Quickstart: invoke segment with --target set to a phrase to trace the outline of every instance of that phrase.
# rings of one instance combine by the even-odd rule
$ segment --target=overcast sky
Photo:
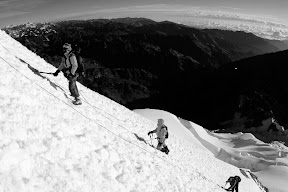
[[[0,28],[12,24],[18,24],[22,22],[37,22],[59,20],[67,19],[71,18],[75,19],[80,18],[86,18],[87,14],[91,18],[107,17],[111,15],[112,17],[123,16],[123,14],[118,14],[120,13],[132,11],[136,16],[140,16],[136,11],[148,13],[150,9],[161,6],[169,6],[169,11],[173,12],[174,6],[176,12],[179,7],[191,8],[212,9],[221,12],[242,13],[240,14],[257,15],[263,17],[277,19],[282,23],[288,24],[288,14],[287,10],[288,6],[288,1],[284,0],[224,0],[0,0]],[[158,10],[156,15],[156,10],[154,10],[155,18],[158,13],[161,17],[161,10]],[[142,6],[146,9],[141,10]],[[137,5],[137,9],[133,8]]]

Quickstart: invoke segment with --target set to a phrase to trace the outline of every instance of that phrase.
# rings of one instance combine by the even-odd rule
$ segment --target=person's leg
[[[75,97],[74,94],[73,85],[73,81],[71,80],[69,80],[69,87],[70,95],[74,97]]]
[[[235,180],[231,180],[233,181],[230,181],[230,186],[227,190],[226,188],[227,191],[232,191],[233,192],[235,188],[236,184]]]
[[[238,192],[238,188],[239,182],[237,182],[237,185],[236,183],[234,190],[235,188],[235,192]]]
[[[164,136],[163,138],[160,139],[161,144],[161,148],[159,148],[163,150],[166,146],[167,148],[165,141],[166,140]]]
[[[158,141],[157,149],[160,150],[161,150],[162,146],[162,143],[161,143]]]
[[[157,138],[158,142],[157,149],[160,150],[162,149],[163,143],[161,139]]]
[[[166,153],[167,155],[169,152],[169,150],[166,144],[165,143],[165,139],[158,139],[158,142],[157,149],[161,151],[162,152]]]
[[[71,96],[75,97],[75,100],[79,99],[79,94],[78,89],[76,83],[77,77],[80,76],[76,73],[75,77],[71,78],[69,81],[69,88],[71,95]]]
[[[167,145],[163,147],[161,151],[167,154],[169,153],[169,149],[168,149]]]
[[[238,188],[239,182],[235,182],[237,183],[234,183],[233,187],[231,187],[230,186],[229,191],[233,192],[235,192],[233,191],[238,192]]]

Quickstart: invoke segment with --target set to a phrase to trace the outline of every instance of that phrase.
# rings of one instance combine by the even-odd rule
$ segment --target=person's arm
[[[78,65],[77,60],[75,55],[71,55],[73,56],[70,56],[70,60],[71,66],[72,67],[71,70],[71,74],[74,75],[75,75],[76,69],[77,71]]]
[[[156,133],[157,131],[157,127],[156,129],[148,132],[148,136],[149,135],[153,133]]]
[[[57,76],[60,71],[65,68],[65,59],[63,56],[61,62],[56,71],[56,72],[53,73],[54,76]]]
[[[152,133],[156,133],[157,132],[157,128],[152,131],[150,132]]]

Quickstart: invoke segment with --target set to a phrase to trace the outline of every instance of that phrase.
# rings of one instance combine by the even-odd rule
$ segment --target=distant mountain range
[[[288,78],[287,74],[288,68],[286,61],[288,60],[288,50],[284,51],[257,56],[237,61],[225,66],[218,71],[222,81],[217,82],[222,85],[221,86],[219,97],[221,98],[218,102],[220,108],[220,105],[224,115],[224,111],[233,111],[233,117],[229,120],[221,123],[223,128],[233,132],[238,131],[250,132],[262,140],[268,142],[275,140],[280,140],[286,142],[286,146],[288,143],[288,122],[287,118],[288,114]]]
[[[231,31],[215,29],[198,29],[167,21],[161,22],[156,22],[152,20],[143,18],[121,18],[117,19],[102,19],[82,21],[66,21],[55,23],[42,23],[34,24],[30,23],[2,29],[13,37],[20,41],[24,39],[29,41],[36,37],[41,38],[49,47],[54,46],[53,48],[59,51],[60,44],[64,41],[71,41],[83,44],[83,50],[90,48],[100,42],[103,44],[115,41],[112,37],[119,36],[132,43],[136,43],[131,37],[135,40],[139,40],[164,48],[173,48],[177,51],[186,55],[191,54],[195,51],[210,56],[204,60],[196,54],[191,55],[199,62],[217,66],[227,62],[227,58],[222,61],[218,59],[214,60],[211,57],[212,54],[222,55],[233,61],[257,55],[284,50],[288,48],[288,43],[285,41],[271,40],[260,38],[253,34],[240,31]],[[180,43],[175,44],[174,39],[179,39]],[[209,63],[208,59],[212,60],[214,64]],[[187,48],[194,49],[192,50],[184,50]],[[95,42],[91,41],[90,36]],[[154,38],[158,38],[157,42]],[[25,43],[29,46],[28,42]]]
[[[286,51],[280,52],[288,48],[287,42],[260,38],[250,33],[229,31],[214,29],[198,29],[167,21],[157,22],[143,18],[121,18],[109,20],[104,19],[81,21],[65,21],[54,23],[25,24],[2,29],[14,38],[56,67],[61,59],[63,43],[70,42],[81,46],[86,72],[86,77],[79,80],[84,85],[132,109],[139,108],[156,108],[165,110],[195,122],[209,129],[228,128],[237,113],[250,119],[250,124],[245,121],[244,127],[255,126],[265,119],[273,117],[284,126],[288,125],[288,121],[284,118],[287,113],[285,108],[288,104],[285,99],[287,95],[285,77],[286,67],[285,69]],[[242,105],[238,107],[241,99]],[[265,54],[265,56],[256,56]]]

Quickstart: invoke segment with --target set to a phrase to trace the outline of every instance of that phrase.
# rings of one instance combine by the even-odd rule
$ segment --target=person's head
[[[67,43],[66,42],[63,46],[63,51],[64,53],[68,53],[72,51],[72,47],[71,44]]]
[[[158,123],[157,124],[158,126],[162,126],[164,124],[164,120],[162,119],[158,119]]]

